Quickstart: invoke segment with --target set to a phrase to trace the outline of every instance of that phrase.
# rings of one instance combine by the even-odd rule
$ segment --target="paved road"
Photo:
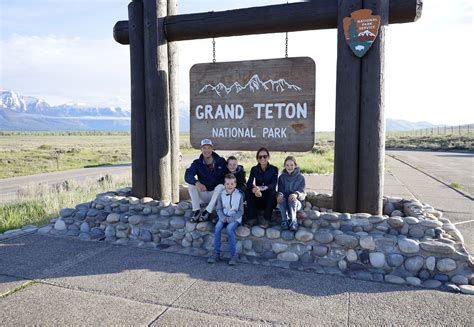
[[[392,151],[387,151],[384,180],[384,195],[400,197],[407,199],[417,199],[434,207],[439,210],[456,225],[463,235],[465,240],[465,244],[470,253],[474,253],[474,202],[471,197],[462,194],[456,191],[445,182],[444,183],[427,168],[421,171],[412,167],[414,163],[410,163],[406,157],[401,161],[392,157]],[[324,176],[306,176],[307,188],[322,193],[332,193],[333,179],[332,175]],[[450,152],[445,152],[446,156],[440,156],[437,160],[445,160],[445,165],[438,164],[436,172],[439,176],[448,176],[449,172],[444,172],[443,167],[448,170],[454,165],[453,161],[462,160],[462,164],[457,167],[468,174],[471,168],[469,164],[471,160],[463,160],[457,156]],[[415,157],[418,152],[412,152],[411,155]],[[444,154],[438,152],[433,155]],[[424,158],[431,158],[423,154]]]
[[[75,180],[80,181],[97,179],[107,174],[117,177],[128,177],[131,181],[131,164],[119,164],[115,165],[86,168],[40,174],[10,178],[0,179],[0,203],[6,203],[18,199],[18,192],[22,190],[22,189],[33,188],[39,185],[50,185],[59,184],[67,180]],[[183,156],[180,164],[184,167],[188,167],[197,156],[193,154]],[[227,156],[232,153],[228,151],[223,151],[222,154]]]
[[[387,155],[405,162],[439,179],[449,185],[453,183],[459,183],[468,195],[474,196],[474,153],[462,152],[448,152],[426,151],[392,151],[387,151]]]
[[[406,325],[429,325],[466,326],[472,324],[474,296],[371,282],[270,267],[242,264],[232,267],[223,262],[212,266],[203,258],[174,254],[156,250],[114,246],[109,244],[79,241],[75,239],[36,235],[29,235],[0,242],[0,292],[13,289],[32,280],[36,282],[0,299],[0,322],[2,326],[35,325],[147,325],[151,326],[252,325],[306,325],[310,326],[333,325],[355,326]]]
[[[12,178],[0,179],[0,203],[4,203],[12,201],[18,198],[18,190],[25,189],[31,187],[33,188],[39,185],[50,185],[59,184],[67,180],[81,180],[96,179],[107,174],[114,176],[131,176],[131,171],[130,164],[122,164],[124,165],[105,166],[90,168],[77,169],[64,171],[47,173],[27,176],[16,177]]]

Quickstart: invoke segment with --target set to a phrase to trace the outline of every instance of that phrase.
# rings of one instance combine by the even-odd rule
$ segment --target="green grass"
[[[37,282],[33,280],[29,280],[14,288],[2,294],[0,294],[0,299],[4,298],[17,292],[28,287],[29,286],[37,283]]]
[[[110,164],[127,163],[131,162],[131,154],[130,135],[126,133],[76,133],[0,132],[0,178],[4,178],[29,175],[41,173],[95,166]]]
[[[95,198],[96,194],[103,192],[117,189],[131,184],[129,179],[115,179],[108,175],[103,176],[105,177],[97,180],[80,182],[66,181],[61,184],[53,186],[36,186],[31,188],[25,189],[20,192],[20,200],[10,203],[0,205],[0,234],[7,230],[16,229],[29,224],[36,225],[40,225],[48,223],[50,219],[58,216],[60,209],[68,207],[75,207],[78,203],[88,202]]]
[[[130,134],[126,133],[92,132],[0,132],[0,178],[6,178],[73,169],[131,162],[131,149]],[[332,157],[329,153],[333,147],[334,133],[328,132],[316,133],[316,143],[312,151],[305,153],[294,153],[300,162],[300,168],[305,172],[327,173],[332,171]],[[192,148],[189,139],[189,133],[180,133],[180,149],[183,154],[199,154],[199,149]],[[245,161],[241,162],[248,168],[255,164],[254,152],[236,152]],[[282,165],[285,154],[279,155],[274,151],[272,163],[278,166]]]
[[[474,151],[474,134],[469,134],[467,135],[447,135],[401,136],[392,135],[386,137],[386,148],[418,149],[437,150],[441,151],[446,150],[461,150]]]
[[[465,189],[460,183],[456,182],[453,182],[449,185],[452,186],[454,188],[458,189],[462,191],[466,190]]]

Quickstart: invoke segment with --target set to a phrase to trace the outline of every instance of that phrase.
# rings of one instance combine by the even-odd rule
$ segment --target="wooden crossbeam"
[[[337,28],[338,6],[338,0],[319,0],[316,1],[286,4],[257,7],[224,11],[188,14],[168,16],[164,19],[164,27],[167,41],[177,41],[218,37],[223,37],[243,35],[312,30]],[[422,0],[398,0],[389,2],[389,24],[414,22],[421,16],[422,8]],[[118,21],[114,27],[114,39],[121,44],[129,44],[128,21]]]

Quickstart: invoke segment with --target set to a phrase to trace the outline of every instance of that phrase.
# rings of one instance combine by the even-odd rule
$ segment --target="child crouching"
[[[224,189],[219,196],[217,200],[216,210],[218,217],[218,221],[215,228],[214,249],[214,255],[208,258],[208,263],[214,263],[220,260],[221,232],[226,224],[226,228],[231,255],[231,259],[229,261],[229,265],[235,265],[237,261],[235,231],[236,229],[242,221],[242,217],[244,210],[243,202],[244,200],[244,194],[235,187],[237,186],[236,177],[232,174],[227,174],[225,177]]]

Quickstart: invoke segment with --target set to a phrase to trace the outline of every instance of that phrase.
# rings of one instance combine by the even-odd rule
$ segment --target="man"
[[[190,220],[192,222],[208,220],[210,215],[214,209],[218,196],[224,188],[223,181],[223,175],[226,165],[226,160],[213,151],[213,142],[209,139],[203,139],[201,142],[201,154],[199,158],[193,161],[190,167],[185,171],[185,180],[187,184],[192,203],[193,215]],[[200,203],[208,203],[206,208],[201,214],[200,207]]]

